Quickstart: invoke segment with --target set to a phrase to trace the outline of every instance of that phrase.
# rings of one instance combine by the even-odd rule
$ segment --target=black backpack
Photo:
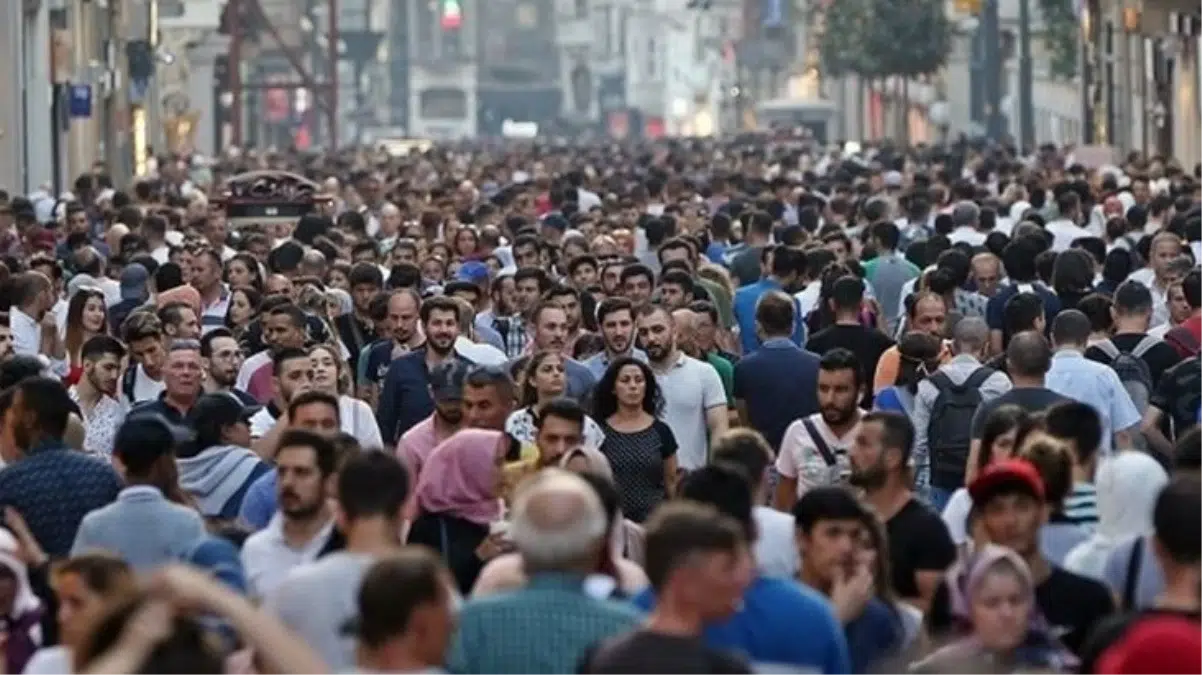
[[[963,485],[971,440],[972,420],[977,409],[982,402],[980,387],[996,370],[983,366],[975,370],[962,384],[956,384],[942,371],[938,371],[927,380],[939,391],[932,406],[928,432],[928,443],[930,463],[930,484],[941,489],[953,490]]]

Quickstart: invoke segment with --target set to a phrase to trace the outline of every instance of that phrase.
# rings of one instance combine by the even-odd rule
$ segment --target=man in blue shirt
[[[986,319],[991,331],[992,353],[999,353],[1003,351],[1006,303],[1018,293],[1036,293],[1042,301],[1046,327],[1050,326],[1061,308],[1059,297],[1037,280],[1036,257],[1046,249],[1035,236],[1021,236],[1007,245],[1002,254],[1003,263],[1009,282],[990,298],[986,307]]]
[[[767,277],[737,289],[734,300],[734,312],[739,331],[743,355],[749,355],[761,346],[761,340],[756,331],[756,306],[762,296],[771,291],[795,292],[806,270],[805,253],[782,245],[765,250],[766,263],[771,272]],[[793,342],[799,347],[805,344],[805,327],[801,317],[800,303],[795,298],[795,320],[790,334]]]

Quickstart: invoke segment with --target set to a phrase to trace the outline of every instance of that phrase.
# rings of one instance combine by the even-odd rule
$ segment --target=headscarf
[[[198,317],[202,314],[201,304],[202,305],[200,294],[195,288],[188,284],[184,284],[157,294],[155,302],[157,307],[161,308],[170,304],[180,302],[185,303],[193,309]]]
[[[498,474],[497,456],[503,432],[480,429],[465,429],[459,431],[437,446],[424,463],[416,490],[417,504],[426,513],[452,515],[480,525],[487,525],[501,517],[501,502],[497,496]]]
[[[567,468],[571,460],[582,456],[587,463],[589,471],[603,477],[612,482],[614,479],[612,467],[607,457],[597,449],[586,446],[580,446],[563,454],[559,462],[560,468]]]
[[[1121,543],[1152,531],[1152,515],[1155,501],[1160,491],[1168,481],[1168,475],[1160,464],[1146,453],[1137,451],[1122,451],[1100,463],[1096,472],[1095,482],[1099,522],[1094,535],[1071,550],[1065,560],[1065,568],[1073,572],[1101,580],[1107,560],[1112,550]]]

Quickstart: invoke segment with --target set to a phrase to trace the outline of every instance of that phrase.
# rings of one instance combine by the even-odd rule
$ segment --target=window
[[[647,47],[647,56],[646,69],[649,77],[655,77],[657,73],[657,56],[657,42],[654,36],[648,38]]]
[[[447,88],[438,88],[421,91],[419,112],[420,116],[425,119],[454,120],[466,119],[468,103],[466,94],[462,90]]]

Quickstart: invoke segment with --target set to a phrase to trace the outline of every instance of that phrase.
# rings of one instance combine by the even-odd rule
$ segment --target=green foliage
[[[1040,11],[1043,17],[1043,39],[1051,57],[1050,69],[1053,76],[1069,80],[1077,75],[1080,44],[1080,25],[1075,15],[1071,0],[1039,0]]]
[[[945,14],[942,0],[835,0],[827,11],[826,28],[820,49],[826,74],[837,76],[851,72],[867,78],[894,76],[912,77],[935,72],[943,66],[950,51],[953,31],[951,23]]]

